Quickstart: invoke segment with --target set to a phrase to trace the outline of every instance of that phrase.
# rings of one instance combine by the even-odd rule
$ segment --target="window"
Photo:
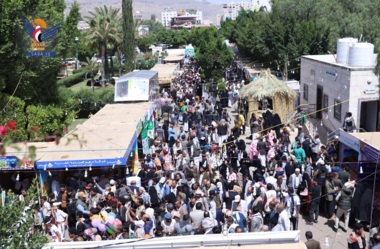
[[[329,95],[325,94],[323,96],[323,110],[324,112],[328,112],[329,103],[328,102],[328,96]]]
[[[315,79],[315,71],[316,70],[312,69],[310,71],[310,79],[313,80]]]
[[[341,101],[337,99],[334,99],[334,116],[337,120],[341,121],[341,117],[342,111]]]
[[[308,85],[306,84],[304,84],[303,93],[303,97],[307,102],[308,100]]]

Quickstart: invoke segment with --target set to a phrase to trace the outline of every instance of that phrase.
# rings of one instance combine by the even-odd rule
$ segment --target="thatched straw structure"
[[[283,122],[288,118],[289,114],[294,111],[294,103],[296,95],[295,92],[282,81],[278,80],[275,76],[271,74],[270,69],[266,70],[262,70],[260,76],[254,81],[248,84],[243,86],[240,90],[240,94],[241,98],[247,98],[249,103],[249,110],[248,117],[250,117],[252,113],[255,113],[256,117],[263,112],[259,108],[259,101],[266,99],[272,99],[272,105],[269,109],[274,113],[278,114]]]

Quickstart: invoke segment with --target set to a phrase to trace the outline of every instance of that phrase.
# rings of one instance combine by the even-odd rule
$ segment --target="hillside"
[[[134,0],[133,5],[134,7],[134,11],[140,11],[144,19],[149,19],[152,14],[156,16],[161,21],[161,13],[165,7],[171,7],[175,9],[195,9],[203,11],[203,20],[209,20],[215,23],[217,14],[222,13],[223,9],[221,4],[212,4],[207,1],[203,0]],[[86,15],[88,11],[98,6],[107,5],[112,5],[110,6],[121,8],[121,0],[77,0],[81,8],[82,17]],[[66,0],[67,8],[66,12],[68,12],[70,7],[74,0]]]

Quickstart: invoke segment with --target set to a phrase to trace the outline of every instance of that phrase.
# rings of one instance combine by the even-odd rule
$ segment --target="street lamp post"
[[[78,69],[78,46],[79,38],[77,37],[75,37],[76,47],[76,52],[75,65],[75,69]]]

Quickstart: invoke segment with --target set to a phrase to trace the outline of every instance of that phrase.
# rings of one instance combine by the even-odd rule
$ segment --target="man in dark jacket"
[[[302,143],[302,148],[304,149],[306,156],[307,157],[311,157],[312,153],[310,145],[311,143],[311,141],[308,135],[305,135],[305,139]]]
[[[352,196],[353,192],[352,193],[353,184],[347,182],[339,193],[336,198],[337,202],[337,206],[338,206],[335,219],[335,231],[337,231],[339,227],[339,221],[342,215],[344,215],[345,219],[345,225],[344,230],[347,231],[349,222],[350,213]]]
[[[265,141],[264,143],[262,136],[261,138],[260,136],[259,141],[257,144],[257,150],[259,153],[258,158],[260,159],[261,165],[262,166],[266,167],[266,151],[267,147]]]
[[[339,172],[339,178],[342,182],[344,185],[348,180],[349,182],[350,176],[349,172],[348,174],[349,168],[349,166],[347,165],[343,165],[342,168],[343,171]]]
[[[317,223],[318,221],[319,210],[321,191],[321,187],[316,180],[313,181],[314,185],[314,186],[311,191],[312,192],[311,197],[309,213],[309,222],[306,223],[308,224],[312,224],[312,222]]]

